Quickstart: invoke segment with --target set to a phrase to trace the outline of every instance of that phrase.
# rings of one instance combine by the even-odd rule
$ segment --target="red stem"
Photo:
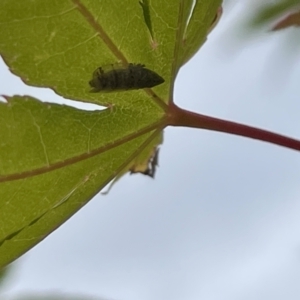
[[[228,133],[251,138],[283,146],[292,149],[300,151],[300,141],[298,140],[268,131],[234,122],[229,121],[207,116],[199,114],[182,109],[178,107],[174,104],[170,104],[169,109],[169,114],[168,125],[175,126],[181,126],[188,127],[199,128],[222,132]]]

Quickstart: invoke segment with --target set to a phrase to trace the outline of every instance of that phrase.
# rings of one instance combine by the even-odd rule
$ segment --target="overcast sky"
[[[228,300],[268,300],[300,300],[300,153],[289,149],[245,138],[207,131],[184,128],[168,128],[165,133],[155,180],[141,175],[126,176],[118,182],[107,196],[98,195],[66,223],[19,260],[5,289],[6,295],[21,295],[25,292],[58,292],[87,295],[118,300]],[[300,58],[288,59],[289,53],[283,49],[290,32],[263,35],[248,42],[233,40],[235,16],[240,16],[240,9],[237,5],[228,17],[224,17],[203,48],[181,71],[176,81],[175,102],[182,107],[202,113],[270,130],[300,139]],[[29,94],[46,101],[61,100],[50,91],[26,87],[0,63],[0,94]]]

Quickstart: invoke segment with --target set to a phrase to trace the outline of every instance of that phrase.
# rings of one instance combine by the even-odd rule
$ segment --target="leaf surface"
[[[109,182],[129,170],[144,173],[147,169],[147,163],[153,155],[162,138],[162,130],[165,125],[167,103],[173,100],[173,85],[178,71],[182,64],[194,54],[203,43],[214,19],[221,1],[164,1],[156,0],[142,1],[144,7],[137,1],[129,0],[123,1],[103,0],[99,1],[57,0],[34,1],[2,0],[0,4],[0,53],[12,72],[21,77],[26,84],[52,88],[62,97],[108,106],[106,110],[84,111],[66,106],[41,102],[28,96],[5,97],[6,101],[0,105],[0,269],[42,240],[82,207]],[[98,67],[116,63],[142,63],[165,79],[165,83],[150,89],[105,93],[90,93],[89,81]]]

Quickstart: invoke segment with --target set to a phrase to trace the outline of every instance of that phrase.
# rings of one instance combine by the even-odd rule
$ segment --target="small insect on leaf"
[[[145,68],[145,65],[139,64],[135,64],[129,63],[126,67],[121,64],[113,64],[109,66],[101,67],[98,68],[94,71],[92,80],[89,81],[90,86],[93,88],[90,92],[106,92],[126,90],[130,90],[146,88],[151,88],[158,85],[163,83],[165,80],[159,75],[155,72],[149,69]]]
[[[153,178],[155,177],[156,169],[157,165],[158,167],[158,162],[159,148],[154,148],[153,151],[152,156],[145,162],[141,164],[137,164],[135,165],[130,168],[130,174],[134,174],[139,173],[149,176],[149,177]]]

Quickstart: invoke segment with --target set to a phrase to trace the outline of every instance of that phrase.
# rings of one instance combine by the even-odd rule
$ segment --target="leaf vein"
[[[50,165],[48,154],[46,149],[46,145],[45,145],[41,131],[41,129],[39,125],[37,123],[35,118],[30,110],[29,111],[29,112],[33,120],[33,123],[37,130],[39,137],[43,150],[45,157],[47,166],[49,167]]]
[[[76,6],[71,7],[71,8],[56,14],[50,15],[38,16],[34,16],[30,18],[18,19],[16,19],[11,21],[5,22],[0,22],[0,24],[9,24],[25,22],[30,21],[41,19],[49,19],[55,17],[64,15],[76,9]]]
[[[88,9],[82,4],[80,0],[72,0],[72,1],[76,6],[77,4],[77,8],[82,15],[87,21],[98,33],[99,36],[111,51],[116,57],[116,58],[122,62],[122,63],[127,64],[128,62],[125,56],[124,55],[113,42],[111,39],[102,27]]]
[[[52,58],[57,56],[64,55],[68,52],[73,50],[87,43],[94,38],[98,36],[98,33],[97,33],[92,36],[81,42],[63,51],[50,55],[49,56],[38,61],[34,64],[37,66]]]

